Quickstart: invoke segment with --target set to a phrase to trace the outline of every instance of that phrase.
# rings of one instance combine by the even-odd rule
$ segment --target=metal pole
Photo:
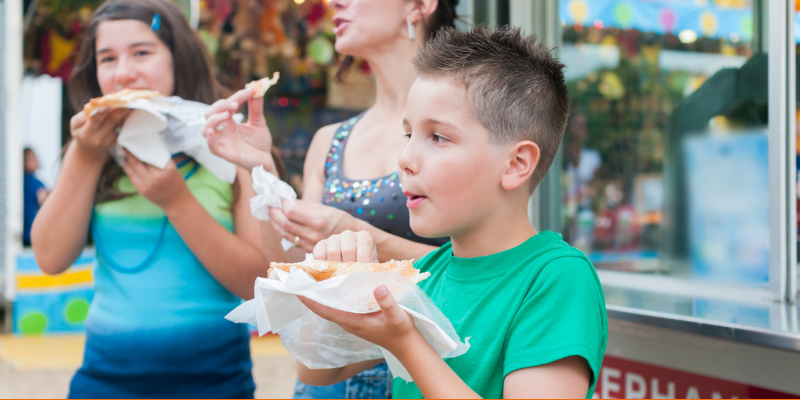
[[[20,95],[23,70],[23,17],[21,0],[5,0],[4,15],[4,43],[3,47],[4,91],[0,95],[4,96],[5,111],[5,169],[5,188],[5,235],[4,239],[5,255],[4,259],[5,281],[4,297],[10,302],[15,299],[16,289],[16,258],[21,248],[21,241],[23,217],[22,202],[22,186],[23,170],[21,133],[22,129]]]
[[[521,27],[526,34],[536,34],[539,41],[554,49],[555,55],[558,56],[561,43],[561,29],[558,11],[558,0],[510,0],[510,19],[511,25]],[[547,173],[535,191],[529,203],[529,217],[533,226],[538,230],[550,230],[556,232],[562,232],[561,197],[561,175],[562,151],[560,148]]]
[[[769,145],[770,232],[769,273],[770,289],[776,302],[784,302],[788,300],[789,270],[793,268],[796,262],[796,256],[790,260],[790,256],[795,254],[796,241],[789,241],[797,236],[794,233],[795,225],[790,219],[793,214],[794,202],[788,197],[794,192],[791,188],[795,183],[789,181],[794,174],[789,171],[789,155],[793,156],[794,148],[789,148],[794,131],[790,132],[789,94],[794,92],[790,88],[790,81],[789,38],[789,14],[790,5],[788,0],[773,0],[768,3],[769,32],[768,37],[768,91],[769,125],[768,129]]]

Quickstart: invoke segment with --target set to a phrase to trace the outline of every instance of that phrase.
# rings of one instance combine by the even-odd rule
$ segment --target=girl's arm
[[[108,157],[108,150],[116,141],[115,128],[121,125],[129,114],[129,110],[116,110],[98,114],[88,120],[81,111],[71,119],[70,126],[73,139],[69,144],[65,153],[58,181],[34,220],[31,232],[31,239],[36,260],[42,271],[48,274],[58,274],[69,268],[79,256],[86,243],[91,215],[100,174]]]
[[[210,215],[189,190],[172,160],[164,170],[143,163],[128,152],[125,170],[138,192],[152,202],[161,207],[180,236],[193,253],[214,278],[230,291],[243,299],[253,299],[254,282],[257,276],[267,273],[267,263],[260,245],[261,234],[257,220],[249,212],[249,198],[253,196],[253,192],[249,174],[241,168],[237,172],[237,180],[234,184],[239,185],[239,198],[233,209],[235,233],[230,232]]]

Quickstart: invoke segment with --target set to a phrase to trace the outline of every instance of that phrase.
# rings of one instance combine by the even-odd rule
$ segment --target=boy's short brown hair
[[[568,92],[563,73],[564,64],[554,57],[544,44],[536,42],[536,36],[523,36],[518,28],[500,27],[495,32],[485,27],[477,27],[466,33],[454,28],[443,29],[416,54],[413,64],[422,79],[445,77],[464,85],[473,117],[489,131],[491,143],[504,144],[521,140],[531,140],[540,147],[540,161],[530,180],[530,193],[534,190],[549,168],[556,154],[567,123],[570,107]]]

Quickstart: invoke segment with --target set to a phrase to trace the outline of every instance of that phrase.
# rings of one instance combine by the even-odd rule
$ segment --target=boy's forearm
[[[422,335],[417,332],[403,347],[403,350],[393,353],[408,371],[422,394],[424,398],[482,398],[471,389],[445,362],[427,342]]]
[[[356,363],[339,368],[325,369],[310,369],[298,361],[296,363],[297,367],[298,379],[305,384],[316,386],[326,386],[335,384],[346,380],[356,375],[361,372],[372,368],[384,361],[382,358],[378,360],[370,360]]]

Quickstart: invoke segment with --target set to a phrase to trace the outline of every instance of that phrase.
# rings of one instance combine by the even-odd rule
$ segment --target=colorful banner
[[[93,283],[92,270],[95,261],[93,253],[89,252],[82,254],[75,264],[66,271],[57,275],[46,275],[39,268],[32,253],[27,252],[17,255],[17,294],[13,307],[13,331],[18,334],[27,335],[37,335],[55,332],[83,331],[83,327],[93,295],[92,287]]]
[[[623,29],[633,29],[661,34],[671,33],[676,35],[685,30],[693,31],[698,37],[702,36],[712,38],[720,37],[735,41],[739,40],[750,41],[753,36],[753,12],[751,8],[737,8],[721,7],[709,2],[698,3],[691,1],[680,2],[659,0],[653,1],[621,0],[559,0],[559,13],[563,24],[570,25],[593,26],[600,28],[616,27]],[[795,41],[800,43],[800,14],[795,14]]]

